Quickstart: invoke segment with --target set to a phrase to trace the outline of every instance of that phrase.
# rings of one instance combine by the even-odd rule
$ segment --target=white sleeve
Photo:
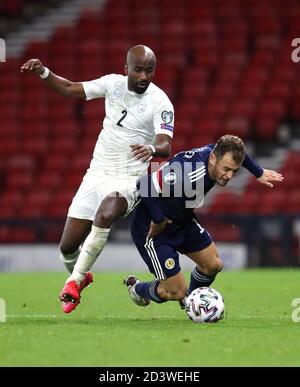
[[[82,83],[84,90],[86,98],[86,100],[89,100],[97,98],[103,98],[106,96],[106,92],[108,88],[109,79],[110,75],[106,75],[97,79],[89,81],[83,82]]]
[[[168,135],[173,138],[174,122],[174,108],[167,96],[164,96],[159,103],[156,108],[154,113],[153,122],[154,127],[155,131],[155,135],[160,134],[164,134]]]

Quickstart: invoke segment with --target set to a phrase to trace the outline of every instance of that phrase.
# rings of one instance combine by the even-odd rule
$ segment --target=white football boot
[[[150,300],[144,298],[138,295],[135,291],[135,286],[140,282],[136,277],[135,275],[131,274],[124,279],[124,283],[127,287],[129,295],[132,300],[136,305],[141,306],[146,306],[150,304]]]

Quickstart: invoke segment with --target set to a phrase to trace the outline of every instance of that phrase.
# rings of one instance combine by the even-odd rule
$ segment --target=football
[[[212,288],[206,287],[201,287],[192,291],[192,292],[187,298],[185,302],[187,316],[194,322],[203,323],[215,323],[224,318],[225,307],[223,298],[221,294],[216,290]]]

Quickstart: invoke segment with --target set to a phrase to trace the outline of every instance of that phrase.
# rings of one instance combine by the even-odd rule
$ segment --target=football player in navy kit
[[[210,234],[201,226],[196,218],[193,210],[202,204],[204,196],[216,185],[223,187],[237,174],[241,167],[245,168],[256,177],[259,182],[273,188],[272,182],[279,182],[283,180],[282,175],[272,170],[264,169],[246,154],[244,142],[238,137],[231,135],[224,135],[215,144],[211,144],[185,152],[181,152],[176,155],[163,167],[154,173],[139,179],[138,186],[141,201],[134,213],[131,227],[132,237],[141,256],[151,272],[156,278],[149,282],[141,282],[132,274],[123,280],[134,303],[140,306],[146,306],[152,301],[159,303],[171,300],[181,301],[196,288],[210,286],[222,268],[222,261]],[[187,285],[180,266],[178,251],[195,262],[195,266],[191,273],[189,286]]]

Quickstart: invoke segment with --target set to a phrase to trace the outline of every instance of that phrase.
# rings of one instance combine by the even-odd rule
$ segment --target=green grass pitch
[[[77,310],[69,315],[64,315],[57,298],[66,277],[64,273],[0,273],[0,298],[5,299],[7,316],[6,322],[0,323],[0,366],[96,366],[100,367],[119,366],[173,366],[180,367],[191,366],[195,367],[208,366],[300,366],[300,322],[292,322],[292,311],[297,318],[300,314],[291,304],[293,299],[300,298],[300,269],[248,270],[236,272],[224,272],[219,275],[213,285],[224,297],[226,309],[225,319],[215,324],[197,324],[190,321],[175,301],[160,305],[154,303],[144,308],[133,305],[121,280],[127,273],[95,273],[95,282],[82,293],[82,301]],[[148,273],[139,273],[139,277],[143,280],[153,279]]]

